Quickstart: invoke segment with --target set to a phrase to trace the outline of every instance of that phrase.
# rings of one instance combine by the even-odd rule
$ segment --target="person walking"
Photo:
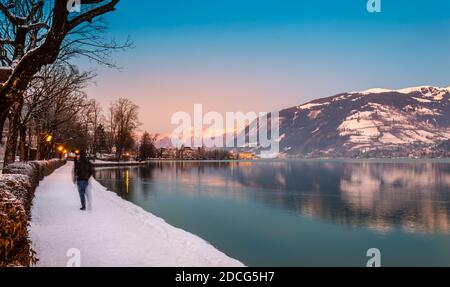
[[[86,192],[89,185],[89,180],[93,174],[93,167],[91,163],[87,157],[86,158],[86,153],[82,152],[79,159],[75,161],[74,168],[74,183],[76,183],[80,197],[82,207],[80,208],[81,212],[86,210]]]

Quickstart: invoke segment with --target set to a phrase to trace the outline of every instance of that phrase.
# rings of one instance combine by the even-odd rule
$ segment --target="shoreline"
[[[71,181],[72,162],[68,164],[43,180],[37,190],[36,195],[33,201],[32,218],[29,229],[30,233],[30,239],[39,259],[37,266],[48,267],[64,267],[70,258],[66,254],[71,250],[79,250],[82,259],[81,266],[86,267],[221,267],[244,267],[243,263],[225,254],[200,237],[182,229],[172,226],[163,219],[122,198],[93,179],[91,183],[92,208],[85,212],[79,212],[79,200],[75,185]]]
[[[154,159],[143,162],[103,162],[99,163],[93,162],[94,167],[102,168],[112,167],[110,168],[119,167],[127,167],[144,166],[153,163],[278,163],[289,162],[322,163],[331,162],[354,163],[384,163],[388,164],[403,163],[450,163],[450,158],[378,158],[359,159],[351,158],[320,158],[302,159],[287,158],[283,159],[267,159],[245,160],[176,160]]]
[[[96,161],[91,161],[94,167],[112,167],[131,166],[138,166],[147,165],[148,163],[148,161],[138,162],[133,161],[127,162],[114,162]]]

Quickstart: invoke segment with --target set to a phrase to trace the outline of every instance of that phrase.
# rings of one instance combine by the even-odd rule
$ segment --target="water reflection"
[[[379,232],[387,232],[398,226],[407,232],[418,233],[446,233],[450,231],[449,220],[449,205],[450,177],[449,164],[415,163],[390,164],[386,163],[300,163],[276,164],[276,168],[263,165],[258,166],[250,170],[245,169],[239,172],[238,180],[244,185],[287,191],[284,195],[277,194],[276,203],[284,208],[293,208],[301,214],[315,218],[325,219],[334,223],[357,226],[365,226]],[[266,201],[273,201],[273,193],[266,197],[257,197]]]
[[[240,200],[250,200],[269,207],[297,213],[302,216],[346,226],[367,228],[383,234],[398,229],[410,233],[450,233],[449,215],[450,211],[450,164],[442,163],[413,163],[323,162],[221,162],[208,163],[189,162],[155,162],[146,167],[119,169],[99,169],[96,174],[97,178],[124,197],[130,199],[129,191],[138,190],[148,195],[152,193],[152,183],[164,184],[164,192],[182,192],[184,196],[218,198],[225,197]]]
[[[446,233],[450,232],[449,217],[449,207],[450,175],[448,165],[427,163],[423,164],[365,164],[346,169],[340,187],[343,201],[354,210],[358,217],[364,219],[363,223],[378,231],[388,231],[398,225],[406,232],[417,233]]]

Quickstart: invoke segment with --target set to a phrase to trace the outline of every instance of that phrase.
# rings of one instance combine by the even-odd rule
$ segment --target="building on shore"
[[[237,157],[238,160],[252,160],[256,159],[256,157],[254,153],[250,152],[238,152]]]
[[[239,153],[234,152],[224,149],[214,149],[198,148],[184,147],[179,149],[175,148],[161,148],[157,149],[157,159],[174,160],[235,160],[239,159]],[[255,159],[254,153],[242,153],[241,158],[244,159]]]

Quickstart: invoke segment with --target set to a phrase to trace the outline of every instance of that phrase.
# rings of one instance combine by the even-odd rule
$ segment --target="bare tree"
[[[109,149],[110,150],[112,151],[113,147],[115,147],[116,139],[117,124],[115,121],[115,111],[114,106],[115,105],[111,104],[108,110],[108,135],[107,133]]]
[[[88,152],[95,156],[97,153],[97,141],[98,143],[97,134],[99,125],[102,123],[103,116],[102,113],[102,108],[99,102],[93,99],[91,99],[86,102],[86,106],[80,113],[78,118],[80,126],[86,136],[86,141],[83,145],[83,148]]]
[[[106,29],[99,17],[104,14],[114,10],[120,0],[80,0],[81,13],[71,13],[68,9],[73,0],[0,0],[0,62],[2,66],[0,70],[0,130],[11,109],[10,120],[10,125],[17,125],[19,115],[23,106],[23,96],[33,78],[44,66],[53,64],[58,58],[62,61],[66,61],[73,55],[83,55],[102,63],[108,63],[107,58],[111,49],[128,47],[129,42],[122,46],[118,45],[114,42],[104,42],[99,35]],[[14,134],[10,138],[17,138]]]
[[[140,124],[138,117],[138,108],[140,108],[128,99],[124,98],[120,98],[110,106],[110,119],[112,127],[111,130],[114,135],[114,141],[116,149],[116,155],[120,161],[123,157],[124,153],[127,148],[131,149],[134,142],[134,133]]]
[[[9,115],[9,124],[7,141],[5,150],[4,163],[5,168],[8,163],[14,162],[16,154],[17,146],[18,130],[17,128],[19,124],[20,118],[20,114],[23,107],[24,100],[21,98],[14,103]]]
[[[44,68],[32,82],[25,95],[25,102],[18,127],[19,131],[20,160],[27,160],[28,156],[25,148],[26,144],[26,132],[28,126],[29,132],[29,136],[29,140],[32,127],[40,131],[35,132],[43,135],[48,134],[52,131],[43,128],[48,127],[47,123],[49,119],[43,117],[48,114],[49,109],[57,111],[53,106],[55,101],[60,103],[60,99],[74,101],[73,94],[84,95],[83,91],[86,87],[94,78],[95,74],[91,72],[81,72],[75,66],[62,63],[58,63]],[[74,103],[75,111],[79,105],[86,105],[82,100],[80,103]],[[62,123],[55,123],[52,128],[56,129]],[[80,98],[75,97],[75,100]],[[37,137],[42,139],[42,136]],[[69,108],[69,114],[71,109]],[[59,112],[65,112],[64,110]]]
[[[44,117],[53,106],[53,102],[59,98],[65,98],[74,93],[80,93],[93,78],[95,74],[88,72],[81,72],[74,66],[70,66],[63,64],[55,64],[46,67],[39,73],[39,77],[35,77],[29,86],[22,101],[18,102],[18,106],[11,111],[21,111],[17,113],[11,113],[7,145],[5,151],[5,164],[14,161],[17,147],[17,136],[20,138],[19,144],[20,156],[20,160],[28,160],[27,140],[30,147],[33,130],[33,126],[37,134],[38,133],[48,134],[48,130],[36,131],[44,126],[47,119]],[[28,139],[27,136],[27,129],[28,131]]]
[[[57,71],[55,78],[51,77],[49,81],[53,83],[52,79],[61,78],[65,80],[60,82],[55,80],[55,85],[50,90],[51,92],[45,96],[45,100],[35,107],[32,119],[32,124],[36,130],[38,149],[38,157],[42,159],[48,152],[48,145],[45,141],[46,135],[51,135],[54,142],[61,142],[71,138],[71,136],[64,132],[68,125],[76,125],[80,122],[80,118],[85,114],[85,111],[88,106],[87,97],[84,90],[88,82],[92,80],[93,73],[81,72],[73,66],[69,66]]]
[[[98,150],[98,129],[102,122],[103,115],[102,114],[102,108],[99,102],[93,99],[92,99],[88,101],[87,116],[90,126],[91,130],[90,133],[92,136],[91,147],[91,151],[95,158],[96,157]]]

